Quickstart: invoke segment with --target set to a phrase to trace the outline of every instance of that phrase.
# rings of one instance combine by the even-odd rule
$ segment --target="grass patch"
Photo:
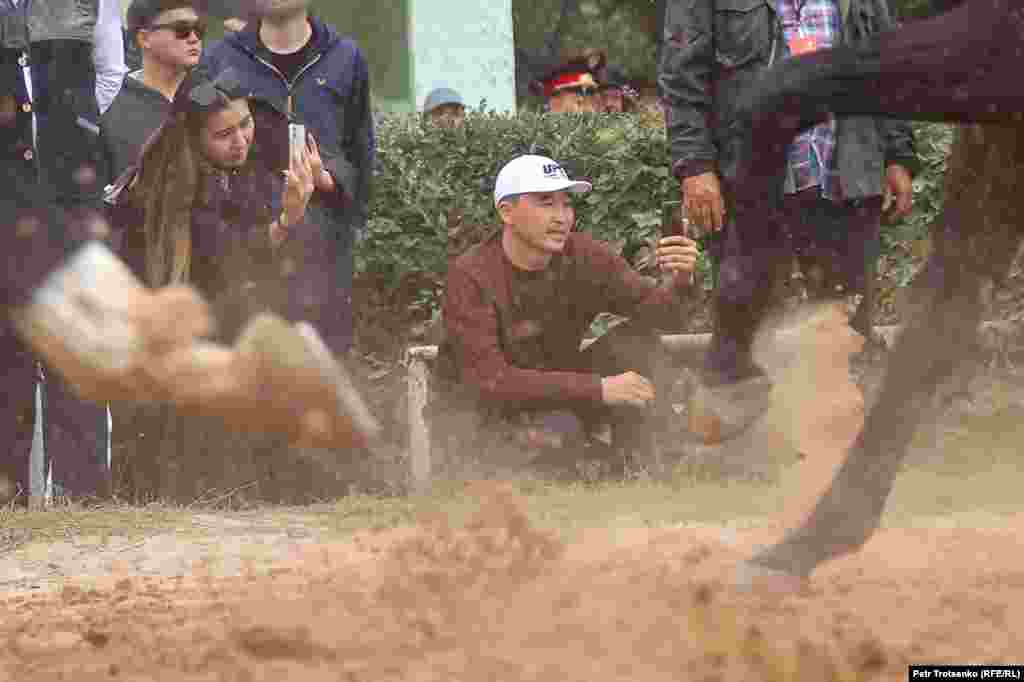
[[[948,429],[942,432],[927,431],[918,434],[914,445],[935,450],[937,455],[929,465],[907,469],[898,477],[886,514],[886,523],[905,522],[918,517],[950,515],[972,515],[981,518],[1007,515],[1024,510],[1020,497],[1022,474],[1020,444],[1024,435],[1024,411],[1018,407],[1008,407],[989,414],[963,417],[956,429]]]
[[[459,526],[479,505],[475,496],[463,483],[440,483],[429,494],[398,497],[355,495],[332,502],[308,507],[267,507],[245,512],[218,512],[157,503],[141,507],[118,504],[90,507],[63,504],[44,511],[0,509],[0,531],[30,538],[32,542],[51,542],[76,537],[139,537],[172,532],[185,536],[217,532],[215,528],[194,521],[197,514],[288,526],[304,525],[322,532],[326,538],[342,539],[362,530],[382,530],[411,525],[424,516],[444,515]],[[513,484],[525,499],[530,518],[539,526],[552,529],[568,537],[586,528],[669,527],[691,524],[753,525],[776,514],[782,500],[780,487],[766,483],[723,481],[681,470],[668,482],[645,479],[618,482],[566,483],[526,480]],[[928,523],[943,517],[968,525],[989,525],[1003,516],[1024,510],[1020,501],[1021,461],[1018,446],[1024,436],[1024,409],[1010,408],[989,415],[965,418],[957,429],[938,434],[931,429],[917,436],[916,446],[937,449],[931,464],[907,469],[899,475],[883,521],[886,526]]]
[[[528,514],[535,523],[568,536],[579,530],[596,527],[668,527],[691,523],[734,523],[758,518],[774,510],[778,497],[776,487],[765,484],[703,481],[681,477],[667,483],[644,480],[592,483],[562,483],[530,480],[513,483],[514,488],[525,499]],[[380,530],[410,525],[423,516],[445,515],[454,525],[461,525],[478,507],[477,499],[464,483],[439,484],[431,493],[401,498],[380,498],[353,496],[303,512],[293,509],[333,535],[346,536],[361,530]]]
[[[155,504],[140,507],[123,504],[111,504],[96,506],[85,506],[73,504],[58,504],[45,510],[30,510],[3,508],[0,512],[0,530],[17,534],[27,534],[32,540],[41,542],[65,540],[71,537],[97,537],[105,540],[111,537],[138,538],[162,532],[168,532],[188,526],[189,511],[181,507]]]

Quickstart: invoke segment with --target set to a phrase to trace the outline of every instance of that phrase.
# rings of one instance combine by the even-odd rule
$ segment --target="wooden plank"
[[[429,391],[429,363],[437,356],[437,348],[433,346],[423,346],[408,349],[405,361],[408,370],[408,416],[410,428],[409,439],[409,458],[411,482],[413,489],[417,492],[426,492],[430,487],[432,479],[431,443],[429,426],[423,413],[428,403]]]

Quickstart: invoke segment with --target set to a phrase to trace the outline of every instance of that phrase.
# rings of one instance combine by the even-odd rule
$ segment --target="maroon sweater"
[[[542,305],[520,306],[517,282],[530,275],[512,265],[503,252],[500,233],[449,263],[443,311],[447,339],[445,352],[450,352],[460,382],[475,390],[482,401],[505,404],[540,401],[601,403],[601,376],[581,370],[580,344],[595,316],[603,311],[629,317],[637,323],[655,329],[676,330],[682,328],[687,311],[688,288],[655,284],[654,280],[640,275],[603,243],[583,233],[571,233],[562,254],[556,255],[545,272],[531,275],[551,280],[553,294]],[[523,345],[532,348],[530,360],[524,360]]]

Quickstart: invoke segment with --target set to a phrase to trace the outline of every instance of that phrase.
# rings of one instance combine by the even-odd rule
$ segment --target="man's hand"
[[[725,208],[718,177],[713,171],[685,178],[681,182],[681,191],[684,207],[691,222],[704,233],[721,230],[725,220]]]
[[[887,212],[890,219],[900,218],[910,213],[913,206],[913,190],[911,173],[904,167],[897,164],[887,166],[886,175],[885,197],[883,207]]]
[[[629,405],[637,407],[646,407],[655,397],[655,390],[653,384],[646,378],[634,372],[628,372],[615,376],[602,378],[601,384],[602,392],[602,401],[608,405]]]
[[[676,282],[689,283],[695,269],[699,252],[696,242],[687,237],[679,236],[670,236],[659,239],[656,252],[658,263],[662,271],[676,275]]]

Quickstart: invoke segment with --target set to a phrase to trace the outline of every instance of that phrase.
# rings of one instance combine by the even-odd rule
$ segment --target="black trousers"
[[[653,437],[662,424],[658,409],[602,405],[541,403],[505,408],[480,404],[453,396],[458,393],[449,389],[435,389],[429,413],[425,415],[431,424],[434,446],[451,461],[467,455],[477,458],[487,465],[501,465],[504,457],[522,461],[520,454],[524,449],[533,452],[539,467],[569,465],[580,459],[607,459],[617,468],[639,454],[648,453],[654,444]],[[605,377],[633,371],[652,380],[659,395],[666,395],[673,376],[669,369],[671,361],[653,330],[643,329],[628,322],[615,327],[581,352],[571,370],[592,373]],[[612,445],[608,449],[588,439],[592,429],[602,424],[610,425],[612,432]],[[518,454],[508,454],[509,447]]]
[[[794,257],[798,260],[805,275],[819,273],[818,295],[830,295],[840,286],[844,293],[872,294],[873,266],[878,252],[882,197],[873,197],[853,202],[835,202],[822,198],[817,187],[784,197],[778,210],[766,213],[749,229],[732,220],[728,221],[714,254],[719,272],[714,301],[715,325],[711,345],[705,359],[705,380],[711,384],[730,383],[757,373],[751,355],[755,333],[771,307],[777,303],[777,283],[789,273]],[[856,330],[866,335],[870,332],[870,307],[873,297],[869,295],[865,306],[855,321]]]
[[[26,296],[63,257],[86,240],[94,238],[92,217],[99,211],[101,190],[108,180],[106,157],[100,142],[91,45],[75,41],[51,41],[30,46],[33,102],[28,103],[23,72],[5,49],[0,70],[0,93],[17,98],[14,116],[0,119],[0,232],[6,266],[0,298],[7,305],[24,303]],[[26,500],[30,483],[29,461],[36,413],[36,385],[42,385],[44,473],[52,473],[55,493],[79,498],[105,495],[109,489],[109,469],[107,463],[107,415],[105,406],[79,401],[55,372],[47,371],[19,341],[4,318],[0,332],[0,363],[4,368],[6,401],[0,411],[0,473],[8,480],[7,492],[20,490]],[[32,135],[32,114],[37,122],[36,141]]]

